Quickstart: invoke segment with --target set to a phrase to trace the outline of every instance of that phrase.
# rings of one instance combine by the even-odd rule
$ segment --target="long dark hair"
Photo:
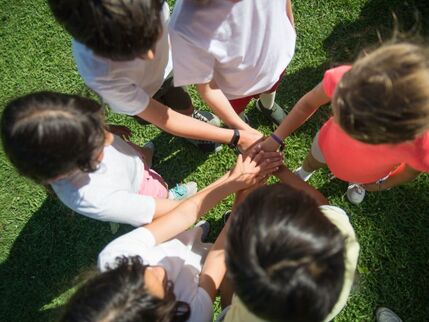
[[[127,258],[123,257],[117,259],[116,267],[98,275],[87,282],[74,294],[66,306],[65,311],[60,321],[63,322],[96,322],[100,321],[107,322],[182,322],[187,321],[190,315],[190,309],[188,304],[183,302],[177,301],[173,292],[173,283],[168,283],[164,298],[158,298],[146,290],[144,276],[148,265],[144,265],[140,257],[136,256]]]
[[[324,320],[337,301],[343,284],[344,272],[344,240],[340,232],[321,212],[311,197],[284,184],[278,184],[260,188],[249,195],[233,215],[227,237],[227,267],[238,297],[252,313],[268,321],[315,322]]]
[[[97,167],[97,155],[102,152],[105,139],[104,124],[104,115],[103,108],[95,101],[77,96],[48,92],[38,92],[18,98],[8,103],[1,118],[1,134],[3,146],[7,156],[20,173],[40,183],[44,183],[57,177],[78,169],[88,172],[95,171]]]

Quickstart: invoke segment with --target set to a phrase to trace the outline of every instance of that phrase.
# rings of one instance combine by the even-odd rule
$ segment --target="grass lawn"
[[[94,267],[97,254],[109,241],[131,228],[125,225],[113,236],[108,225],[74,214],[39,187],[17,175],[0,149],[0,321],[54,321],[83,275]],[[361,206],[353,206],[345,200],[344,193],[347,184],[331,178],[327,171],[320,171],[309,181],[328,197],[331,203],[346,209],[359,237],[362,251],[359,262],[357,283],[345,310],[337,317],[335,321],[373,321],[376,307],[382,305],[391,307],[408,322],[429,321],[429,242],[429,177],[423,174],[414,182],[393,190],[376,194],[369,194]],[[277,101],[288,110],[308,90],[320,81],[325,69],[334,64],[352,61],[361,47],[377,42],[377,33],[386,39],[393,28],[392,11],[396,13],[403,28],[408,31],[416,22],[416,8],[421,12],[420,34],[427,37],[429,33],[429,3],[424,0],[407,1],[387,0],[293,0],[298,37],[296,54],[280,87]],[[0,105],[2,110],[7,101],[16,96],[38,90],[50,90],[96,97],[85,86],[76,70],[71,53],[69,36],[54,22],[44,0],[0,0]],[[140,126],[130,118],[109,113],[108,118],[111,122],[128,125],[134,132],[133,141],[139,144],[152,139],[156,145],[155,168],[171,183],[194,180],[202,187],[211,183],[233,165],[236,155],[226,147],[218,154],[204,154],[183,140],[161,132],[153,126]],[[322,108],[315,116],[287,140],[286,161],[294,169],[303,159],[318,128],[329,116],[329,108]],[[221,216],[232,204],[232,198],[228,198],[205,216],[214,228],[210,237],[214,240],[223,223]],[[269,123],[254,110],[250,108],[249,113],[252,125],[267,134],[272,131]],[[193,91],[195,106],[204,106]]]

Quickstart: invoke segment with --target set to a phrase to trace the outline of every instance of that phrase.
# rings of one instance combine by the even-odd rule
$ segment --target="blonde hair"
[[[386,44],[368,54],[362,55],[353,65],[350,71],[346,73],[337,86],[332,102],[340,125],[349,135],[360,141],[371,144],[393,144],[411,140],[425,133],[429,128],[429,47],[404,42],[406,43],[398,43]]]

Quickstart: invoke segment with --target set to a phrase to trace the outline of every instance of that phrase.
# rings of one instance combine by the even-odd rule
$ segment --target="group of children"
[[[315,170],[326,166],[338,178],[350,183],[346,196],[355,204],[362,202],[365,192],[385,190],[412,180],[422,172],[429,171],[429,48],[408,43],[387,44],[359,58],[353,65],[336,67],[327,71],[318,85],[300,99],[288,115],[274,100],[277,88],[293,56],[296,36],[291,0],[177,0],[171,19],[168,4],[160,0],[48,0],[55,17],[73,37],[72,46],[78,70],[85,82],[117,113],[126,114],[150,123],[171,134],[187,138],[204,151],[218,151],[222,143],[242,150],[233,169],[198,193],[194,182],[169,189],[162,177],[151,168],[154,147],[150,142],[141,148],[119,136],[124,132],[114,126],[106,125],[102,106],[93,100],[74,95],[46,92],[33,93],[13,100],[6,106],[1,119],[1,134],[4,150],[19,173],[43,185],[49,185],[63,203],[78,213],[99,220],[133,225],[138,228],[112,241],[98,256],[99,275],[87,282],[74,294],[65,310],[62,321],[212,321],[213,302],[219,291],[224,310],[218,320],[227,321],[330,321],[344,306],[352,285],[359,249],[355,234],[346,214],[339,208],[327,205],[326,199],[306,182]],[[302,166],[293,173],[282,164],[283,141],[321,106],[330,102],[333,114],[316,135]],[[206,243],[208,223],[197,220],[231,193],[237,193],[232,212],[213,245]],[[255,107],[279,126],[267,139],[250,126],[244,110],[255,97]],[[186,89],[186,85],[195,85],[201,97],[214,113],[195,110]],[[269,175],[277,176],[281,184],[263,186]],[[227,127],[221,129],[219,117]]]

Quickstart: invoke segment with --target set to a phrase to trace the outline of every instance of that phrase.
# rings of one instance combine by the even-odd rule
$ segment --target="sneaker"
[[[194,110],[191,116],[193,118],[212,125],[218,127],[222,126],[221,125],[221,122],[219,118],[214,114],[210,112],[206,111],[204,111]]]
[[[301,179],[306,182],[310,179],[314,172],[315,171],[309,172],[305,171],[302,166],[293,171],[293,173]]]
[[[250,124],[250,121],[248,117],[244,111],[240,113],[239,116],[246,124]]]
[[[354,183],[349,183],[349,185],[346,193],[348,200],[352,203],[356,205],[359,205],[363,200],[365,196],[366,191],[365,190],[361,185]]]
[[[169,189],[168,199],[175,200],[182,200],[187,198],[193,195],[197,192],[197,183],[193,182],[187,182],[189,183],[182,184],[178,184],[173,188]]]
[[[221,123],[219,118],[214,114],[207,111],[202,111],[194,110],[191,116],[193,118],[215,126],[220,127]],[[222,149],[222,145],[218,143],[210,141],[203,140],[185,139],[197,147],[204,152],[218,152]]]
[[[202,230],[201,236],[201,240],[202,242],[206,242],[210,231],[210,223],[205,220],[200,220],[195,226],[195,228],[200,227]]]
[[[393,311],[389,309],[384,307],[381,307],[377,309],[376,314],[376,318],[377,322],[402,322],[402,321]]]
[[[286,116],[286,114],[282,108],[275,102],[271,110],[264,107],[260,101],[261,100],[257,100],[255,104],[256,108],[263,114],[268,118],[272,120],[276,125],[280,125],[280,124]]]

